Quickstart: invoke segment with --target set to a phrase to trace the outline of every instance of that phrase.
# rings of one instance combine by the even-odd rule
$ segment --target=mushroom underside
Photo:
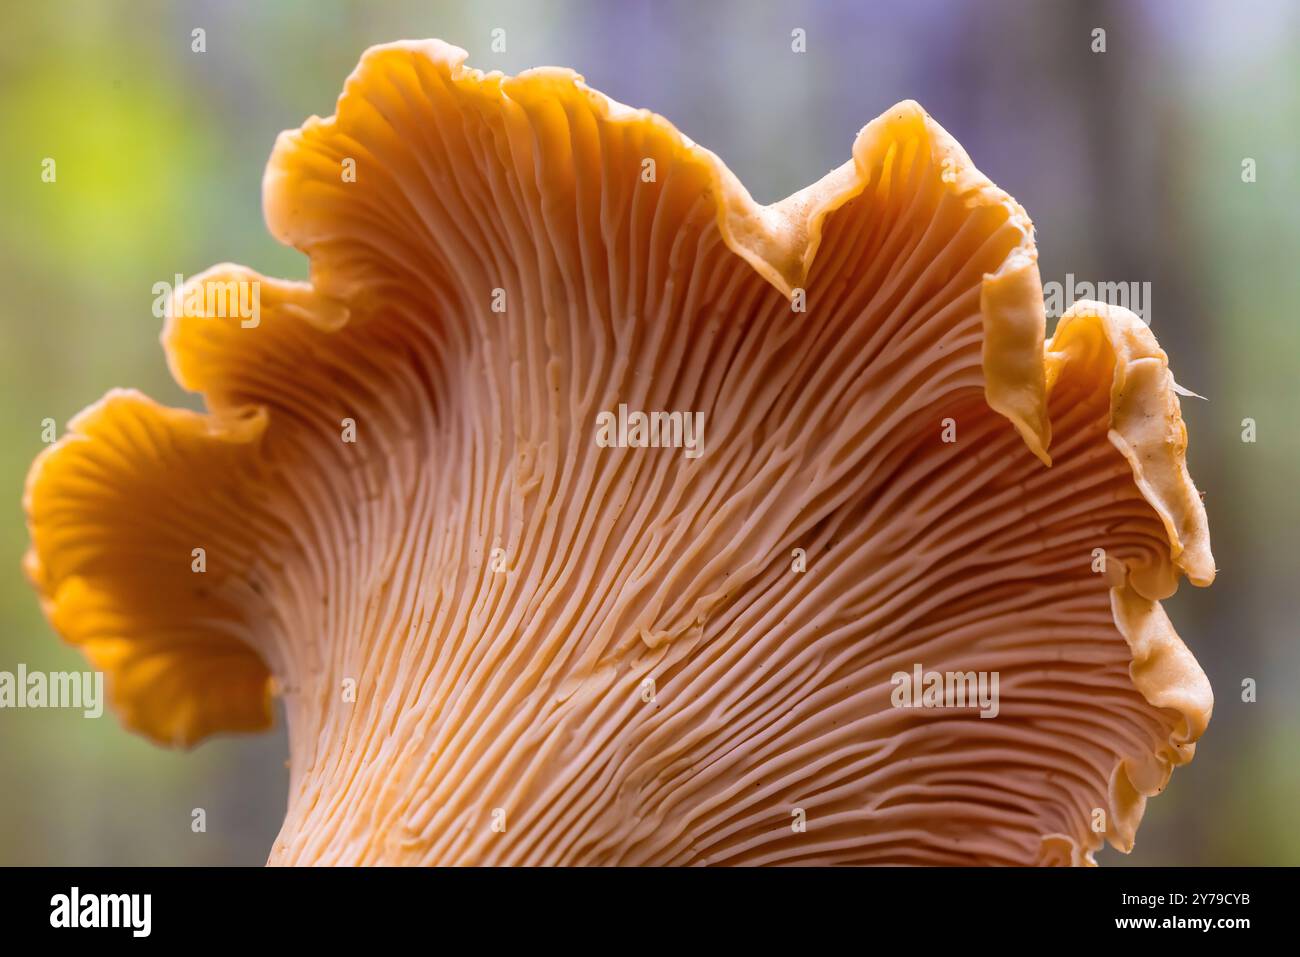
[[[164,408],[134,391],[115,391],[77,417],[28,477],[29,571],[54,627],[108,674],[112,703],[127,726],[167,745],[267,727],[277,694],[290,722],[290,802],[272,863],[766,864],[789,863],[1089,863],[1103,839],[1128,850],[1148,797],[1191,755],[1213,707],[1207,680],[1159,607],[1184,574],[1201,585],[1214,577],[1202,505],[1185,467],[1186,436],[1165,355],[1136,316],[1098,303],[1077,303],[1048,342],[1030,220],[916,104],[901,103],[861,131],[849,164],[775,207],[758,207],[719,161],[654,115],[613,104],[568,71],[545,69],[510,78],[466,69],[462,50],[425,42],[368,50],[332,116],[281,136],[267,170],[264,201],[271,232],[311,256],[311,283],[282,282],[227,264],[195,278],[175,296],[162,340],[176,381],[205,397],[208,413]],[[919,688],[930,675],[971,677],[976,702],[927,701]],[[211,313],[225,291],[255,290],[258,316]],[[656,425],[655,442],[627,440],[637,412]]]

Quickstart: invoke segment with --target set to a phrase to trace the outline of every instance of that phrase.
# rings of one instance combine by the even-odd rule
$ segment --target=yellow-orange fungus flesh
[[[289,808],[271,864],[1086,864],[1104,840],[1129,849],[1148,797],[1191,755],[1213,707],[1208,681],[1160,608],[1182,576],[1207,585],[1215,574],[1201,501],[1185,470],[1186,436],[1166,358],[1148,329],[1128,311],[1077,303],[1047,342],[1031,221],[916,103],[901,103],[862,129],[847,164],[784,202],[760,208],[720,162],[657,116],[613,103],[564,69],[482,75],[454,47],[424,41],[367,51],[331,117],[281,135],[267,169],[263,202],[272,234],[311,256],[311,283],[282,282],[227,264],[192,280],[190,290],[256,290],[259,316],[194,314],[179,290],[162,338],[174,377],[206,399],[207,414],[163,408],[136,392],[117,390],[80,415],[29,476],[30,572],[55,628],[107,673],[112,705],[129,727],[168,745],[269,725],[273,695],[283,696],[291,744]],[[899,706],[900,674],[997,676],[994,706]],[[628,442],[627,415],[679,414],[663,443]]]

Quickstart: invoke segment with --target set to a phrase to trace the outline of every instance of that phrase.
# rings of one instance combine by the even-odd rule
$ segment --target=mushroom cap
[[[760,207],[721,162],[656,115],[609,101],[568,70],[545,68],[510,77],[466,68],[465,52],[432,40],[372,47],[347,82],[335,114],[279,136],[265,175],[263,202],[271,233],[311,257],[311,283],[281,282],[227,263],[178,289],[161,338],[176,381],[205,398],[207,414],[164,408],[134,391],[111,391],[33,464],[24,500],[33,544],[25,565],[54,627],[107,674],[111,704],[128,727],[164,744],[190,745],[215,732],[266,728],[274,692],[284,698],[292,743],[290,806],[272,863],[1090,863],[1103,838],[1128,850],[1146,802],[1192,754],[1213,708],[1208,681],[1160,607],[1184,573],[1197,586],[1214,579],[1204,509],[1185,467],[1186,434],[1166,356],[1135,315],[1096,303],[1076,303],[1048,342],[1031,220],[915,102],[901,102],[862,129],[846,164],[783,202]],[[987,721],[972,707],[896,708],[891,676],[913,670],[999,675],[999,713]],[[597,416],[620,407],[700,416],[703,449],[603,447],[595,441]],[[259,316],[194,314],[186,299],[254,288]]]

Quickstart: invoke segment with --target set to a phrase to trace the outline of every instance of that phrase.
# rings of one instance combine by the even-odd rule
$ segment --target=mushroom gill
[[[37,459],[28,481],[29,571],[55,628],[107,674],[113,704],[127,726],[165,745],[268,726],[273,693],[283,696],[292,747],[289,807],[271,864],[1090,863],[1103,838],[1127,851],[1149,797],[1190,757],[1213,707],[1209,683],[1160,608],[1183,574],[1200,586],[1214,578],[1203,507],[1184,465],[1186,435],[1166,358],[1148,329],[1126,310],[1077,303],[1048,343],[1030,219],[916,103],[902,102],[861,130],[848,163],[788,200],[761,208],[719,161],[656,115],[615,104],[566,69],[537,69],[512,78],[465,68],[464,52],[436,41],[373,47],[344,87],[335,116],[280,135],[264,178],[264,208],[272,234],[311,257],[311,283],[284,282],[226,264],[194,279],[174,297],[162,340],[176,381],[205,397],[208,414],[164,408],[133,391],[115,391],[74,419],[66,436]],[[996,675],[996,716],[971,706],[897,707],[898,674]],[[681,414],[667,443],[623,433],[637,413]],[[251,288],[258,319],[201,306]],[[624,447],[597,440],[614,416]],[[693,456],[679,424],[698,424]]]

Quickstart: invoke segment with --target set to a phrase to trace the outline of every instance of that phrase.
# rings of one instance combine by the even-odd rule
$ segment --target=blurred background
[[[723,158],[761,203],[783,198],[846,160],[857,129],[902,98],[916,98],[1035,219],[1043,279],[1150,282],[1149,319],[1182,384],[1209,400],[1184,399],[1192,473],[1206,497],[1220,577],[1209,592],[1185,587],[1166,607],[1216,689],[1215,717],[1194,761],[1149,808],[1132,856],[1101,851],[1101,864],[1300,864],[1300,651],[1298,370],[1300,358],[1300,5],[1284,0],[1160,0],[1088,4],[1056,0],[616,2],[543,0],[450,2],[52,0],[6,5],[0,19],[0,482],[0,670],[81,670],[81,656],[55,639],[18,567],[28,542],[20,503],[26,469],[42,447],[41,420],[65,421],[114,386],[134,385],[167,404],[196,405],[170,380],[158,342],[152,285],[230,259],[272,275],[306,278],[306,260],[265,234],[259,184],[275,135],[312,114],[329,115],[343,81],[367,45],[400,38],[439,37],[470,50],[470,65],[509,72],[546,64],[571,66],[614,99],[658,112]],[[216,739],[189,753],[161,750],[123,731],[111,714],[89,721],[75,711],[0,711],[0,864],[262,864],[279,826],[288,792],[283,725],[261,737]],[[190,810],[207,810],[207,833],[192,834]],[[806,30],[807,53],[792,53],[792,30]],[[57,182],[41,182],[44,158],[56,159]],[[1258,701],[1242,702],[1243,679],[1258,682]],[[1244,418],[1256,421],[1257,442],[1242,442]],[[205,30],[206,52],[192,52],[194,29]],[[506,51],[492,52],[494,29],[505,30]]]

